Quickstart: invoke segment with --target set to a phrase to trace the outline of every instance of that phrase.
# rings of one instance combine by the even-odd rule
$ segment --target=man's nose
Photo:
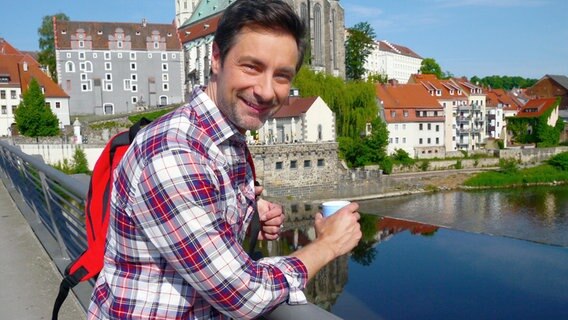
[[[274,99],[275,95],[272,79],[271,75],[266,74],[258,78],[260,79],[254,87],[254,94],[261,99],[263,103],[271,102]]]

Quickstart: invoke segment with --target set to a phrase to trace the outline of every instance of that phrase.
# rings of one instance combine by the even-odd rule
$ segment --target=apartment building
[[[393,79],[397,81],[401,84],[406,84],[409,80],[410,76],[419,72],[423,58],[407,47],[391,43],[385,40],[380,41],[376,41],[370,55],[367,58],[364,65],[366,71],[364,75],[365,80],[370,74],[382,74],[387,75],[388,79]]]
[[[486,89],[484,91],[486,95],[486,110],[487,114],[486,133],[487,138],[501,139],[505,137],[506,118],[516,116],[521,109],[522,105],[521,102],[516,99],[513,94],[503,89]]]
[[[4,39],[0,37],[0,136],[12,136],[12,130],[11,129],[14,124],[14,112],[22,100],[22,94],[25,93],[31,80],[35,79],[41,87],[47,105],[57,117],[61,128],[70,124],[69,109],[69,97],[41,68],[38,62],[31,56],[21,52],[15,48]]]
[[[376,84],[376,94],[379,101],[380,115],[386,123],[389,134],[389,143],[386,151],[391,155],[397,149],[404,149],[411,157],[422,158],[444,157],[446,151],[444,139],[446,134],[444,109],[436,99],[425,90],[422,84],[407,84],[403,85],[391,84]]]
[[[457,123],[457,146],[459,150],[476,150],[484,147],[486,135],[486,131],[485,127],[486,121],[486,96],[481,87],[473,84],[463,77],[450,80],[460,87],[462,91],[466,94],[468,99],[467,104],[458,106],[456,116],[463,121]]]
[[[468,127],[470,122],[469,115],[462,110],[458,115],[458,108],[467,105],[468,98],[464,91],[455,83],[451,80],[441,80],[432,74],[414,74],[409,79],[409,83],[414,83],[421,84],[423,88],[427,91],[429,95],[435,98],[444,110],[445,124],[444,122],[445,131],[444,144],[446,151],[455,151],[461,148],[457,143],[460,141],[459,128],[463,128],[464,124]]]
[[[185,80],[182,49],[174,24],[154,24],[143,21],[139,23],[64,21],[54,20],[54,32],[57,70],[59,84],[70,97],[70,111],[72,115],[89,114],[107,114],[126,113],[131,111],[183,102],[184,96],[183,84]]]
[[[220,18],[224,10],[234,0],[208,1],[182,0],[176,2],[176,22],[178,26],[178,34],[184,50],[185,59],[186,91],[189,92],[193,86],[207,84],[209,76],[212,42]],[[309,60],[312,69],[318,72],[324,72],[338,77],[345,78],[344,18],[344,11],[338,0],[286,0],[307,24],[310,37],[311,56]]]

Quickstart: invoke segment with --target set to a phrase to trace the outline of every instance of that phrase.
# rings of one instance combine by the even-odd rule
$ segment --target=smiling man
[[[284,219],[282,207],[264,200],[256,200],[252,168],[246,160],[249,156],[244,133],[261,127],[265,121],[281,107],[286,107],[291,83],[302,62],[304,26],[288,4],[279,0],[237,0],[227,8],[216,32],[212,53],[211,80],[207,87],[195,89],[188,104],[153,122],[139,133],[114,173],[115,181],[111,201],[111,216],[105,254],[105,264],[97,280],[88,314],[88,319],[242,319],[255,318],[283,303],[297,304],[306,302],[303,290],[308,280],[327,263],[351,250],[361,237],[357,204],[353,203],[329,218],[323,218],[319,212],[315,218],[316,240],[289,256],[264,258],[257,261],[251,259],[241,245],[252,217],[254,208],[258,207],[261,223],[260,239],[277,239]]]

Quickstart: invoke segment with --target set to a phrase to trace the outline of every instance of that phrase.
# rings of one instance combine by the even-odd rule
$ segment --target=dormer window
[[[103,34],[102,30],[98,30],[97,33],[98,35],[102,35]]]
[[[141,34],[140,31],[136,31],[136,35],[140,35]]]

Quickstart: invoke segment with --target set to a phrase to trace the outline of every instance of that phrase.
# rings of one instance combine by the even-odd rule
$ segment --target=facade
[[[336,137],[335,124],[335,115],[323,100],[319,97],[299,98],[301,97],[290,97],[290,104],[280,109],[272,118],[268,119],[264,125],[258,132],[257,143],[266,144],[293,143],[324,142],[335,142]]]
[[[463,77],[458,79],[452,79],[453,83],[459,86],[463,92],[467,95],[467,103],[458,106],[456,116],[459,121],[456,126],[457,132],[457,146],[458,150],[476,150],[484,147],[486,135],[485,125],[486,119],[486,97],[481,87],[473,84]]]
[[[505,137],[506,117],[516,116],[522,106],[520,102],[516,99],[515,99],[513,94],[502,89],[485,89],[486,99],[486,109],[487,115],[486,132],[487,138],[502,139]]]
[[[397,148],[407,152],[411,157],[422,158],[444,157],[446,149],[444,139],[446,133],[445,124],[445,111],[436,98],[430,95],[421,84],[391,85],[376,84],[376,93],[381,111],[381,116],[386,123],[389,134],[389,143],[387,149],[388,154],[393,154]]]
[[[185,80],[186,92],[190,92],[192,87],[206,84],[209,79],[212,43],[214,34],[223,11],[233,0],[205,1],[176,0],[176,21],[178,25],[178,34],[183,46],[185,61]],[[302,19],[307,23],[310,39],[311,56],[309,60],[312,69],[319,72],[324,72],[338,77],[345,78],[344,18],[344,11],[338,0],[288,0]]]
[[[62,21],[54,20],[56,63],[59,84],[70,97],[70,111],[72,115],[125,113],[141,109],[183,102],[184,98],[183,85],[184,80],[183,51],[174,24],[150,24],[144,20],[140,23],[133,23]]]
[[[0,136],[10,136],[12,133],[11,129],[14,122],[14,113],[22,99],[22,94],[26,91],[31,80],[35,79],[41,87],[45,97],[46,105],[50,107],[59,120],[60,128],[70,124],[69,107],[69,97],[41,68],[38,62],[29,55],[21,52],[12,46],[4,39],[0,38]]]
[[[464,125],[469,126],[471,121],[468,116],[461,112],[458,115],[458,109],[468,104],[468,97],[461,87],[452,80],[441,80],[432,74],[414,74],[409,79],[409,83],[417,83],[422,85],[429,95],[435,98],[444,110],[445,124],[444,123],[445,131],[444,144],[446,151],[455,151],[460,149],[460,136],[459,132]]]
[[[365,80],[370,74],[381,74],[386,75],[389,80],[394,79],[403,85],[408,82],[411,75],[418,73],[423,59],[417,54],[409,48],[391,43],[385,40],[375,42],[374,48],[368,57],[364,65],[366,72],[364,76]]]
[[[545,98],[560,97],[560,110],[568,110],[568,77],[561,75],[545,75],[536,83],[532,86],[526,89],[525,93],[532,99]]]

